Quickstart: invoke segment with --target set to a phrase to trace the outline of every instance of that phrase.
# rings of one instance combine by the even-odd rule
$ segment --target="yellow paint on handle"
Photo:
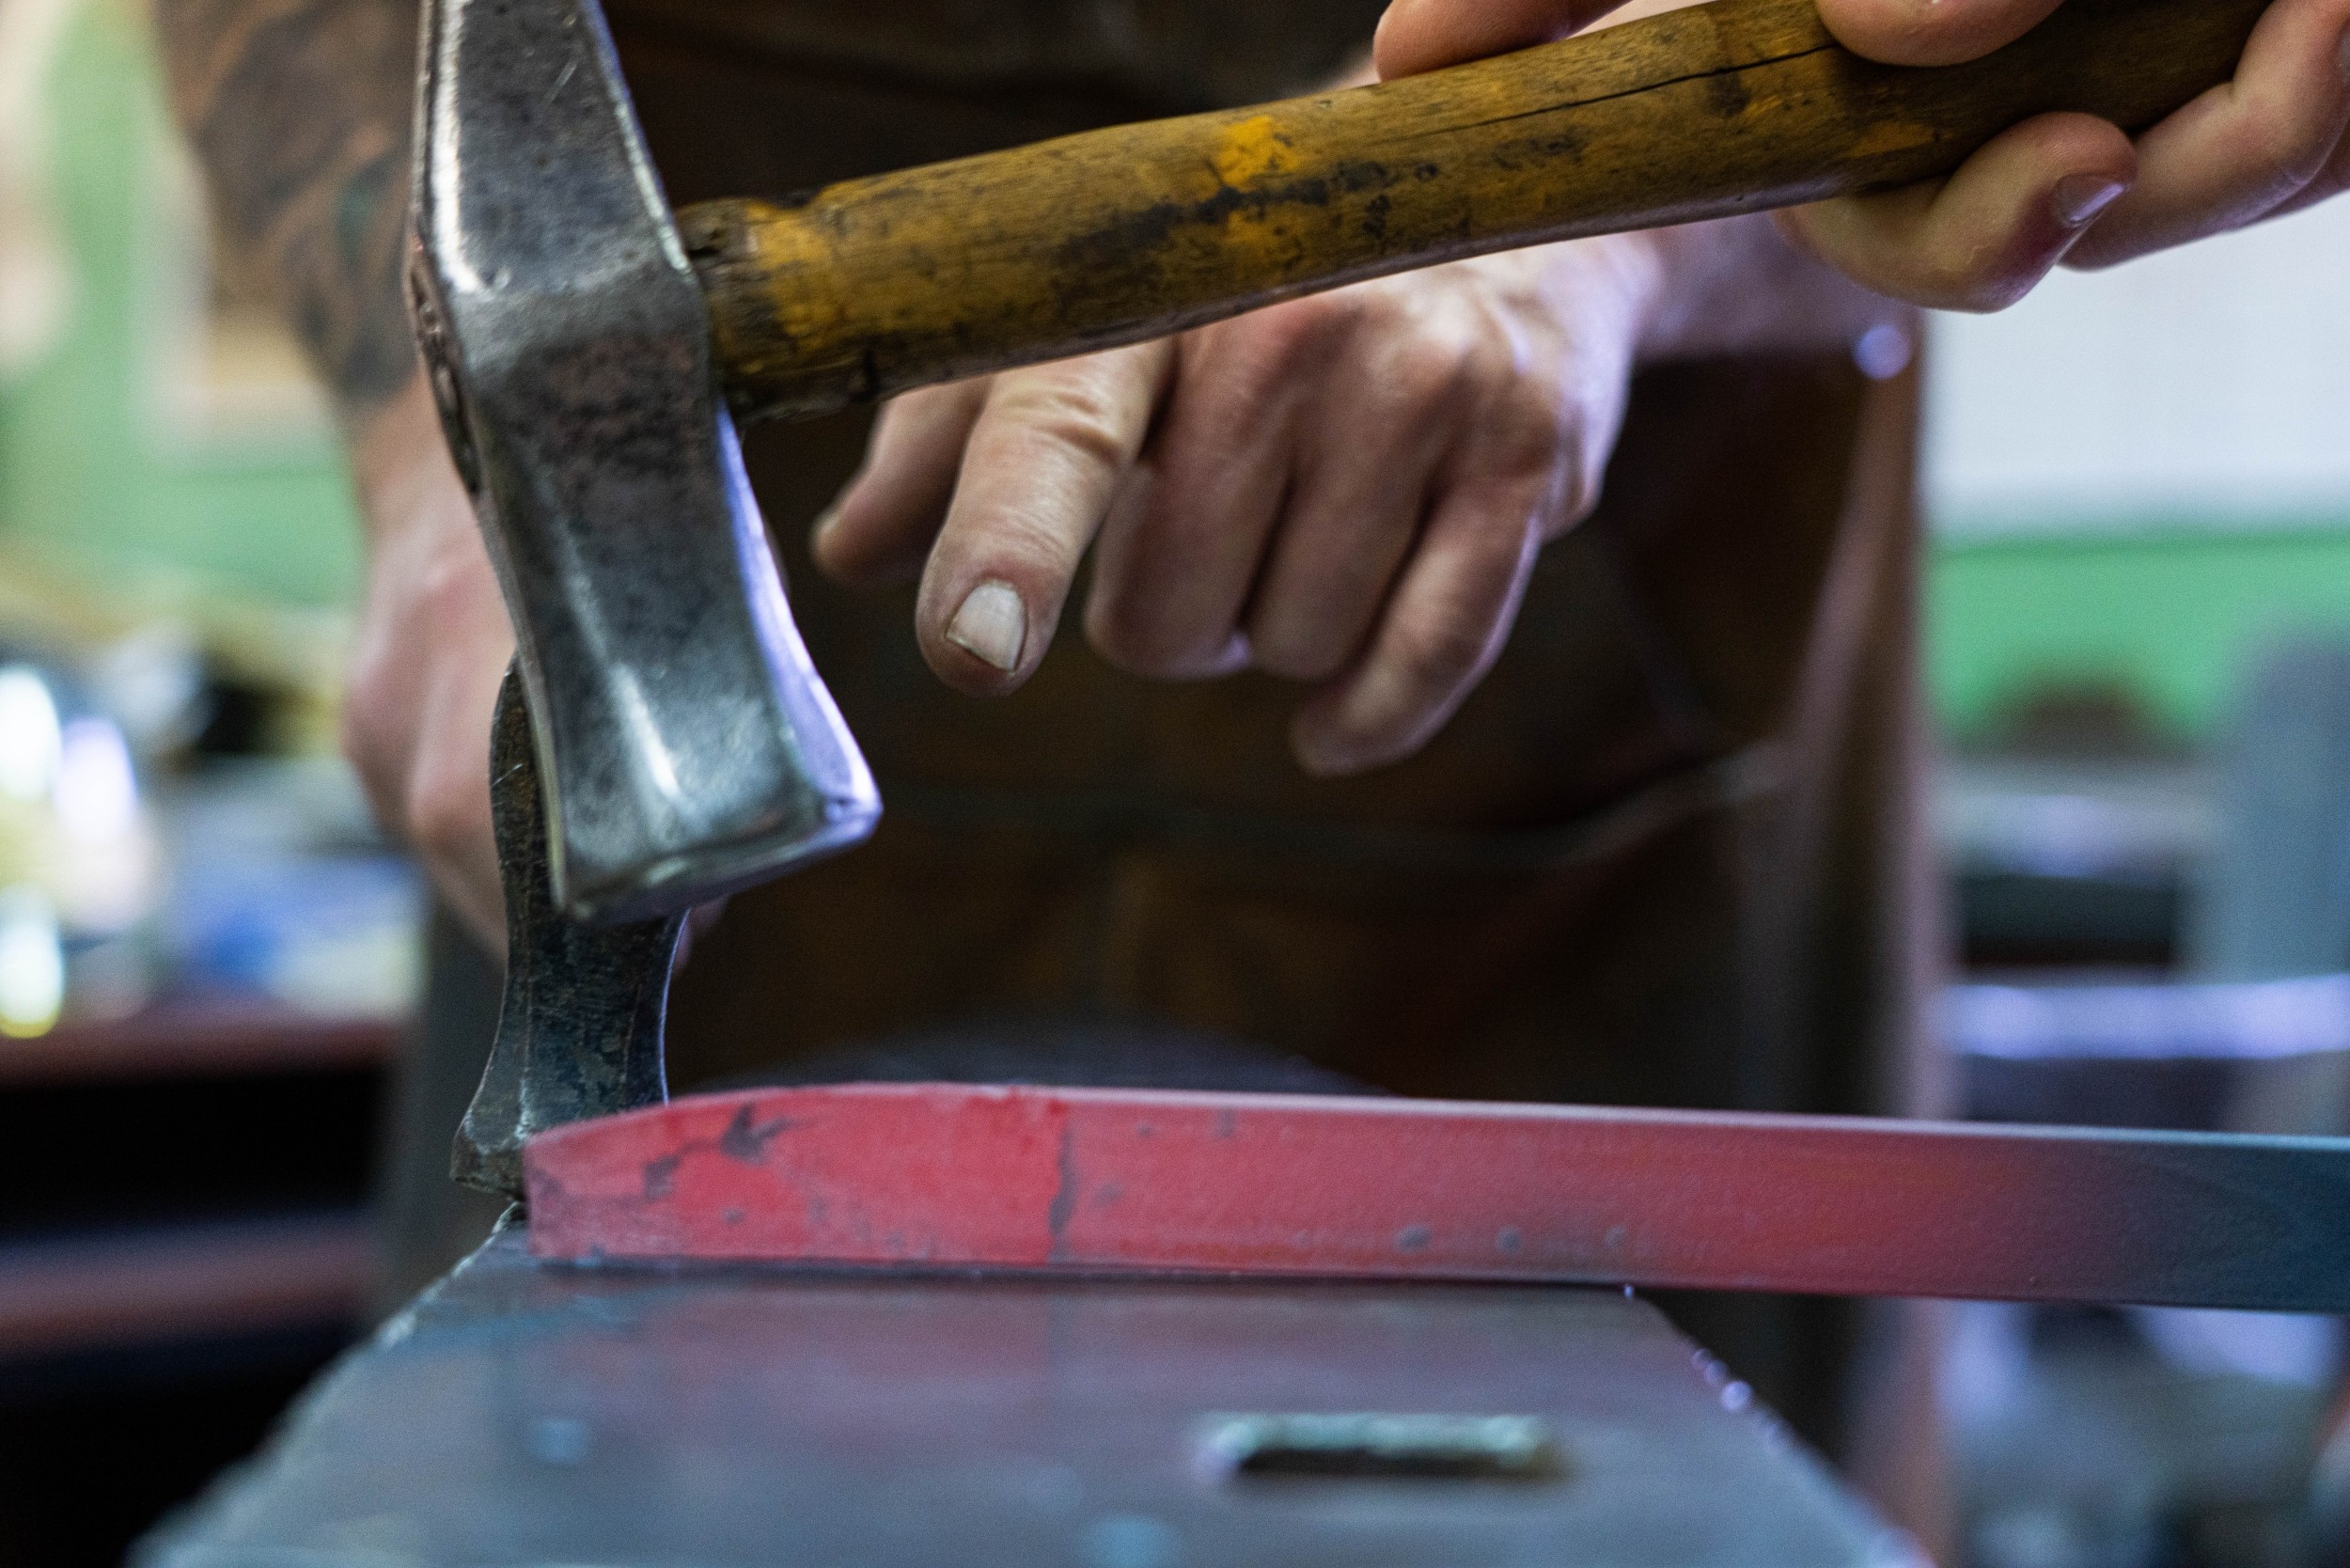
[[[1218,179],[1225,186],[1240,189],[1268,176],[1291,173],[1298,164],[1292,144],[1279,131],[1277,121],[1271,115],[1257,115],[1233,124],[1226,130],[1210,161]]]

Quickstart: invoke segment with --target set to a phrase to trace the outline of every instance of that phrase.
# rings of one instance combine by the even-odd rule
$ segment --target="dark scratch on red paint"
[[[1079,1180],[1073,1158],[1073,1128],[1065,1115],[1061,1121],[1057,1158],[1058,1183],[1047,1209],[1049,1247],[1048,1257],[1055,1262],[1064,1259],[1064,1232],[1076,1206]]]
[[[731,1159],[755,1164],[763,1162],[767,1143],[779,1134],[797,1124],[793,1120],[782,1117],[764,1123],[753,1124],[753,1105],[746,1104],[740,1108],[720,1136],[717,1144],[718,1151]]]
[[[682,1160],[684,1153],[681,1151],[648,1161],[643,1168],[643,1192],[646,1200],[654,1200],[667,1198],[671,1193],[676,1171]]]

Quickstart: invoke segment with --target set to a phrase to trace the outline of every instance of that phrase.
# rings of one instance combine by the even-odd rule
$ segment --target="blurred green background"
[[[8,541],[101,582],[166,576],[233,596],[310,606],[341,606],[356,588],[359,556],[346,483],[323,422],[311,411],[288,420],[265,406],[226,420],[172,402],[193,400],[210,284],[191,194],[166,121],[139,7],[112,0],[90,0],[71,12],[43,97],[48,143],[40,198],[71,282],[51,342],[0,389],[0,527]]]

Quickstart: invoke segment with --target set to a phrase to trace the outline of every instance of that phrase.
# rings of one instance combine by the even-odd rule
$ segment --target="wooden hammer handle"
[[[1369,276],[1525,244],[1785,206],[1944,174],[1997,133],[2043,111],[2081,110],[2138,131],[2228,77],[2266,0],[2069,0],[2026,38],[1978,62],[1938,70],[1880,67],[1836,46],[1809,0],[1721,0],[1553,44],[1396,82],[1243,109],[1126,125],[830,186],[793,203],[715,201],[680,213],[687,248],[703,281],[728,399],[741,417],[812,415],[923,384],[1145,338]]]

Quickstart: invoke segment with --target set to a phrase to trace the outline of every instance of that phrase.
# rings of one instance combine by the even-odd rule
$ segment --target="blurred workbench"
[[[118,1021],[68,1024],[39,1039],[0,1042],[0,1560],[27,1568],[111,1563],[148,1522],[252,1446],[282,1403],[362,1327],[372,1285],[373,1230],[367,1208],[384,1079],[400,1040],[396,1022],[316,1015],[254,999],[164,1003]]]

